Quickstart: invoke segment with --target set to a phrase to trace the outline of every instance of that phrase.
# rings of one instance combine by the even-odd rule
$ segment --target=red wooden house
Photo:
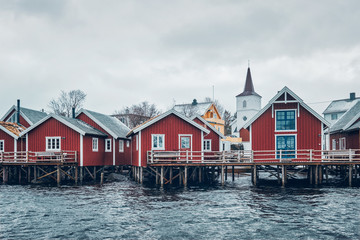
[[[357,101],[354,105],[343,114],[334,124],[330,129],[330,138],[331,150],[360,149],[360,139],[359,135],[360,129],[360,101]]]
[[[170,110],[146,122],[130,131],[127,136],[132,138],[132,165],[144,167],[147,166],[147,152],[152,150],[161,151],[203,151],[203,146],[204,136],[210,133],[210,131],[174,110]]]
[[[264,108],[259,111],[253,118],[244,125],[244,128],[248,129],[250,133],[250,140],[252,149],[255,155],[253,160],[265,159],[269,158],[274,159],[300,159],[301,157],[297,150],[309,149],[318,150],[323,150],[324,129],[328,127],[329,123],[311,108],[303,102],[304,101],[288,88],[285,87],[275,95]],[[268,151],[263,153],[264,155],[260,157],[261,153],[255,151]]]
[[[191,119],[197,123],[210,131],[210,133],[204,135],[203,146],[203,151],[221,151],[223,150],[222,146],[222,142],[221,139],[225,139],[225,136],[207,121],[199,115],[196,115]]]
[[[126,136],[130,129],[123,123],[117,118],[112,116],[107,115],[84,109],[81,109],[77,114],[76,118],[81,120],[85,122],[95,128],[106,134],[107,138],[98,140],[100,145],[105,149],[104,155],[104,159],[105,165],[131,165],[131,155],[130,140]]]
[[[76,158],[79,166],[104,166],[104,145],[100,145],[98,139],[105,139],[107,135],[82,121],[74,118],[63,117],[58,115],[50,114],[30,127],[25,130],[21,135],[26,137],[26,151],[42,153],[46,154],[51,152],[55,153],[63,151],[76,152]]]

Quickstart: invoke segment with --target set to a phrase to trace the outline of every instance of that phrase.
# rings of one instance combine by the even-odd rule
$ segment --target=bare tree
[[[53,99],[49,102],[48,106],[55,114],[70,117],[72,113],[72,108],[75,108],[75,111],[79,111],[81,107],[82,107],[86,97],[86,95],[83,91],[79,90],[72,90],[68,92],[66,92],[62,90],[60,95],[57,99]]]
[[[113,116],[117,117],[119,119],[130,128],[133,128],[141,124],[147,120],[156,116],[160,114],[161,112],[156,106],[155,104],[150,104],[146,101],[144,101],[139,104],[135,104],[129,107],[125,107],[121,110],[119,111],[115,111],[114,115]]]
[[[206,102],[214,102],[215,105],[221,117],[222,115],[223,117],[224,109],[224,108],[222,104],[219,104],[221,103],[217,100],[213,101],[213,99],[209,97],[207,97],[203,100]]]

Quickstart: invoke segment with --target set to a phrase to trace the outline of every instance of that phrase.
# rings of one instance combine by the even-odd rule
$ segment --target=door
[[[295,151],[296,147],[295,136],[293,135],[289,135],[285,136],[277,136],[276,138],[277,150],[277,158],[295,158]],[[280,153],[279,149],[280,151],[281,149],[281,155]]]

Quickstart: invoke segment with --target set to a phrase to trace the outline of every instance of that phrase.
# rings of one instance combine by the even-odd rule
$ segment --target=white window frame
[[[336,139],[332,139],[332,150],[336,150]]]
[[[61,151],[61,137],[57,136],[58,137],[46,137],[46,143],[45,141],[46,147],[46,151]],[[52,140],[51,141],[55,140],[59,140],[59,148],[56,148],[56,141],[55,144],[55,149],[52,148],[52,142],[51,144],[51,148],[48,147],[48,140]]]
[[[92,138],[92,151],[94,152],[98,152],[98,148],[99,144],[97,143],[99,143],[98,138]],[[94,143],[96,142],[96,147],[94,147]]]
[[[339,150],[345,150],[346,148],[346,138],[344,137],[340,138],[339,139]]]
[[[203,149],[205,152],[210,151],[211,151],[212,147],[211,143],[211,139],[204,139],[203,144]],[[205,144],[206,141],[207,143],[208,141],[209,145]],[[209,146],[209,149],[205,148],[208,146]]]
[[[165,134],[151,134],[151,149],[154,150],[165,150]],[[163,146],[154,147],[154,138],[157,138],[157,142],[159,143],[159,139],[162,138],[162,140]]]
[[[5,140],[0,140],[0,147],[2,145],[2,149],[0,148],[0,152],[4,152],[5,150]]]
[[[129,148],[130,146],[130,141],[126,141],[126,147]]]
[[[112,151],[112,147],[110,146],[112,146],[111,141],[111,139],[105,139],[105,152],[111,152]],[[107,148],[108,144],[109,141],[110,145],[109,143],[110,148],[109,149]]]
[[[297,148],[298,150],[297,146],[298,148],[297,143],[297,134],[275,134],[275,158],[277,155],[277,151],[280,151],[277,148],[277,137],[286,136],[294,136],[295,138],[295,147],[294,152],[295,150],[294,156],[296,157],[294,157],[296,160],[297,156]]]
[[[124,140],[120,139],[119,142],[119,152],[124,152]]]
[[[297,113],[297,109],[276,109],[275,112],[275,132],[297,132],[297,117],[298,119]],[[291,130],[277,130],[277,111],[294,111],[295,121],[295,129]]]

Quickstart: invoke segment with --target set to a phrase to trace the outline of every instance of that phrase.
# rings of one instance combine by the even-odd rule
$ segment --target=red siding
[[[179,134],[187,134],[192,135],[192,151],[201,151],[202,146],[201,135],[201,130],[188,123],[183,120],[172,114],[146,128],[141,131],[141,165],[146,167],[147,163],[147,151],[151,151],[151,134],[165,134],[165,151],[175,151],[179,150]],[[137,165],[138,161],[137,157],[136,144],[136,134],[133,138],[133,160],[134,158],[133,164]]]
[[[0,140],[4,140],[4,152],[14,152],[14,138],[6,133],[4,131],[0,130]]]
[[[104,158],[104,149],[105,147],[104,138],[95,137],[93,138],[98,138],[98,150],[97,152],[92,150],[92,141],[93,137],[91,136],[84,136],[83,138],[83,142],[84,166],[100,166],[105,165]]]
[[[204,139],[208,139],[211,140],[211,151],[220,151],[219,147],[220,145],[220,136],[211,129],[206,126],[206,124],[205,124],[196,118],[194,121],[205,128],[209,130],[211,132],[208,134],[204,133]]]
[[[243,142],[249,142],[250,140],[250,134],[248,130],[243,128],[241,128],[239,134],[240,132],[240,137],[241,137]]]
[[[355,130],[357,131],[339,133],[330,135],[330,150],[332,150],[332,140],[335,139],[336,141],[336,148],[338,151],[339,147],[339,139],[345,137],[346,139],[346,149],[360,149],[359,136],[359,130]]]
[[[297,109],[297,103],[285,104],[281,104],[277,103],[279,104],[274,104],[274,118],[272,118],[272,111],[271,107],[266,111],[251,125],[252,147],[253,151],[260,150],[275,150],[275,135],[289,135],[296,134],[296,147],[298,150],[303,149],[310,149],[321,150],[321,121],[304,108],[300,106],[300,114],[299,118],[296,111],[297,123],[297,130],[290,132],[275,132],[275,109]]]

